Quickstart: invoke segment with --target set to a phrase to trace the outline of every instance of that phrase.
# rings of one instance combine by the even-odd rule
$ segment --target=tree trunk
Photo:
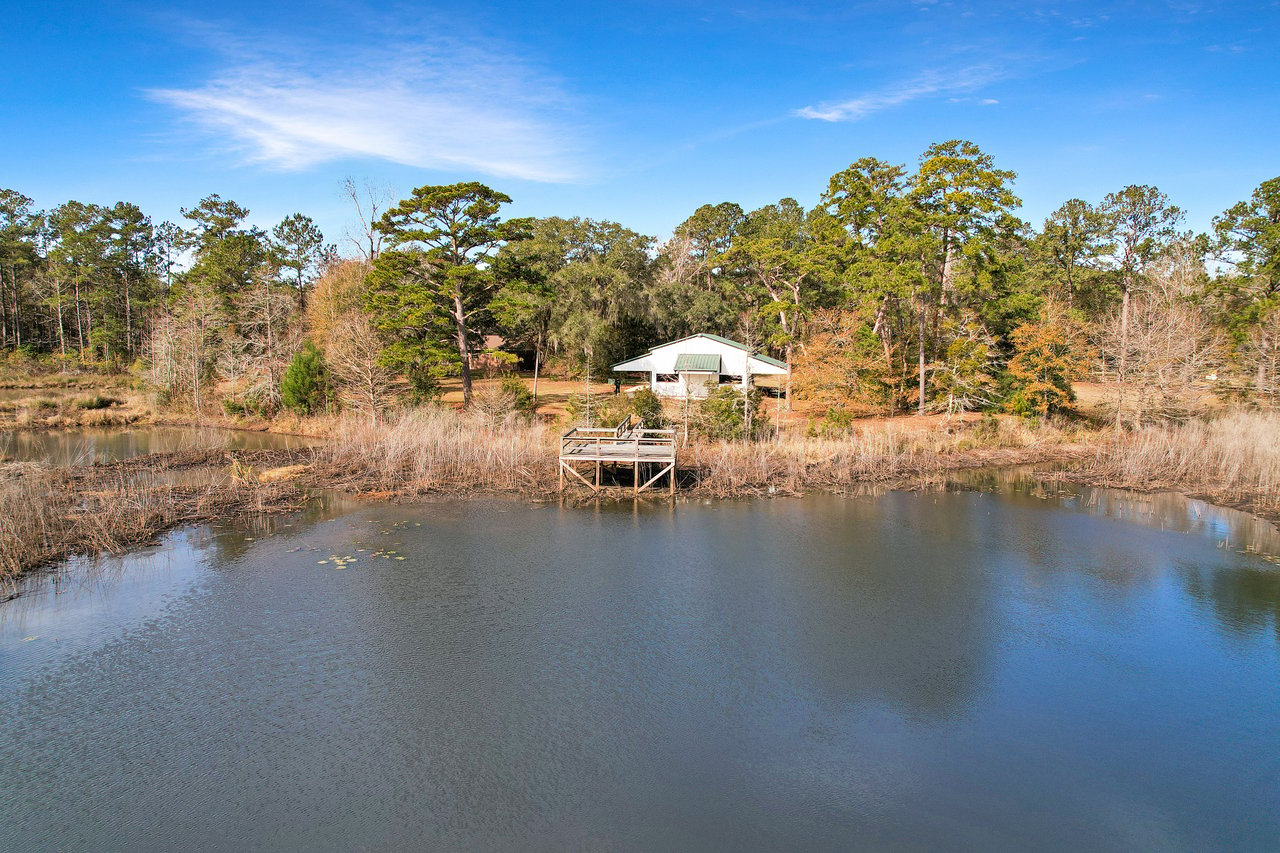
[[[792,368],[793,346],[789,341],[785,351],[787,372],[785,382],[785,393],[787,410],[792,412]]]
[[[63,359],[62,363],[65,370],[66,345],[64,312],[62,301],[61,285],[59,283],[55,285],[55,304],[58,326],[58,336],[60,349],[60,353]]]
[[[927,304],[922,297],[920,308],[919,323],[918,366],[918,389],[919,393],[918,406],[918,415],[923,416],[925,412],[926,378],[925,339]]]
[[[951,305],[954,301],[953,297],[954,283],[954,244],[949,233],[944,234],[945,250],[941,275],[942,305]]]
[[[882,346],[887,367],[892,367],[892,350],[890,340],[892,332],[886,321],[886,302],[889,297],[885,297],[877,308],[872,332],[880,339]]]
[[[304,266],[301,265],[296,268],[297,278],[298,300],[299,311],[305,312],[306,304],[306,299],[304,275]]]
[[[131,304],[131,295],[128,274],[126,273],[124,277],[124,285],[126,324],[126,335],[125,344],[126,354],[130,356],[134,354],[133,334]]]
[[[538,385],[541,361],[542,341],[542,334],[540,331],[535,346],[535,367],[533,380],[532,399],[532,403],[535,413],[538,405]]]
[[[4,280],[3,271],[3,265],[0,263],[0,346],[8,348],[10,335],[9,330],[8,304],[5,298]],[[16,278],[13,271],[13,265],[11,265],[11,277],[16,290]]]
[[[77,330],[77,341],[80,361],[84,361],[84,332],[81,311],[81,301],[79,283],[77,280],[74,285],[74,291],[76,308]]]
[[[468,334],[465,321],[466,317],[460,294],[455,294],[453,315],[455,320],[457,341],[461,362],[461,373],[464,408],[470,405],[472,393],[472,382],[469,358],[469,349]]]
[[[1130,295],[1130,283],[1127,278],[1122,281],[1122,302],[1118,373],[1117,406],[1115,428],[1117,432],[1123,428],[1123,410],[1125,391],[1125,383],[1127,379],[1127,359]]]

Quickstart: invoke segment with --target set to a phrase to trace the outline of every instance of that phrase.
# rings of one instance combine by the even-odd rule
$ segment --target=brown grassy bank
[[[32,464],[11,464],[0,467],[0,599],[14,592],[13,581],[21,573],[80,554],[118,553],[153,539],[158,534],[182,525],[299,509],[305,495],[292,483],[259,483],[251,474],[255,465],[270,465],[283,460],[282,451],[265,451],[230,454],[224,451],[196,451],[186,454],[166,454],[131,459],[109,465],[57,468]],[[201,471],[203,476],[176,479],[165,476],[172,471]]]
[[[351,416],[332,423],[330,443],[311,450],[232,451],[211,449],[138,457],[107,465],[57,469],[35,465],[0,465],[0,584],[26,570],[74,555],[121,551],[180,525],[298,508],[307,499],[301,487],[340,489],[378,500],[436,494],[467,495],[506,493],[541,498],[555,496],[558,429],[538,422],[461,413],[445,406],[407,410],[379,426]],[[1212,421],[1146,429],[1117,439],[1110,430],[1093,431],[1071,424],[1034,426],[1014,418],[956,422],[942,428],[871,422],[835,438],[786,435],[774,442],[696,444],[681,451],[682,493],[696,497],[728,497],[844,490],[865,483],[904,485],[936,482],[951,472],[970,468],[1068,462],[1060,477],[1095,485],[1147,490],[1175,490],[1280,519],[1280,415],[1235,412]],[[566,496],[574,500],[590,496],[579,488]],[[200,477],[173,477],[174,472],[197,472]]]
[[[1151,427],[1103,444],[1067,476],[1087,484],[1148,491],[1171,490],[1202,498],[1218,504],[1240,508],[1274,520],[1280,520],[1280,413],[1235,411],[1207,421],[1193,420],[1185,423]]]
[[[861,483],[912,484],[964,469],[1051,463],[1066,464],[1059,476],[1086,484],[1143,490],[1174,490],[1280,518],[1280,415],[1238,411],[1213,420],[1151,427],[1117,438],[1110,428],[1092,429],[1082,423],[1034,424],[1016,418],[982,419],[920,429],[894,422],[870,422],[837,437],[812,437],[786,433],[777,441],[753,443],[694,443],[680,452],[682,493],[694,496],[729,497],[844,489]],[[339,419],[307,478],[311,485],[345,489],[375,497],[396,497],[429,494],[515,493],[541,497],[555,493],[558,428],[511,418],[496,420],[441,407],[409,411],[391,422],[374,426],[355,419]]]
[[[4,399],[0,399],[0,430],[17,429],[70,429],[88,427],[119,427],[153,422],[156,416],[154,410],[145,400],[144,396],[127,389],[89,389],[55,388],[25,393],[28,389],[9,389]]]
[[[804,437],[784,434],[777,442],[693,445],[689,458],[697,476],[696,490],[709,496],[722,497],[767,493],[798,494],[815,490],[838,490],[860,483],[899,483],[977,467],[1021,465],[1078,459],[1091,453],[1095,433],[1050,425],[1034,428],[1018,419],[985,420],[936,430],[904,429],[894,424],[872,424],[839,437]]]
[[[785,435],[778,441],[754,443],[695,443],[681,451],[681,480],[684,492],[702,496],[727,497],[760,494],[796,494],[815,489],[835,489],[861,482],[882,482],[987,465],[1009,465],[1078,458],[1091,452],[1089,433],[1049,426],[1035,429],[1016,419],[986,420],[975,423],[958,421],[942,430],[905,429],[892,424],[872,424],[839,437],[819,438]],[[389,497],[439,493],[518,493],[537,496],[554,493],[557,487],[556,461],[559,429],[514,418],[494,419],[441,407],[414,410],[380,426],[353,419],[338,421],[309,478],[312,484]]]

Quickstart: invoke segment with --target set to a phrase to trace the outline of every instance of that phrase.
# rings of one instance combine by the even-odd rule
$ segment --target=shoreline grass
[[[252,469],[249,460],[279,462],[281,451],[249,452],[233,455],[225,451],[193,451],[140,457],[106,465],[54,467],[31,463],[10,463],[0,467],[0,600],[14,595],[18,576],[74,556],[121,552],[153,540],[158,534],[190,524],[290,511],[303,507],[306,497],[293,483],[261,483],[235,474]],[[176,480],[166,475],[173,471],[207,470],[210,476]]]
[[[1280,413],[1235,410],[1209,420],[1190,420],[1184,423],[1152,426],[1103,445],[1071,475],[1072,479],[1091,485],[1146,491],[1177,491],[1225,506],[1242,509],[1274,521],[1280,519]]]
[[[15,579],[23,573],[73,556],[118,552],[186,524],[300,509],[309,500],[307,489],[338,490],[377,500],[446,495],[514,494],[536,499],[556,498],[558,430],[538,421],[458,412],[446,407],[423,407],[374,426],[356,416],[333,420],[328,443],[312,449],[239,451],[211,448],[135,457],[115,463],[58,468],[30,463],[0,464],[0,599],[13,592]],[[1035,426],[1013,418],[956,424],[946,429],[906,429],[887,423],[864,425],[832,438],[786,435],[772,442],[695,443],[681,451],[681,494],[694,498],[726,498],[844,491],[866,483],[898,488],[937,483],[952,471],[1065,462],[1065,469],[1044,475],[1094,486],[1150,491],[1175,491],[1280,520],[1280,414],[1235,411],[1212,420],[1151,427],[1123,436],[1066,423]],[[566,501],[581,502],[595,496],[578,489],[563,494]],[[172,472],[201,472],[198,486]]]

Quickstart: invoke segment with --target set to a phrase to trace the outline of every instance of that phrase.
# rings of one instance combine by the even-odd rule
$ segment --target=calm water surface
[[[1052,490],[1024,483],[992,492],[891,493],[878,497],[573,509],[502,502],[333,507],[259,528],[183,530],[152,550],[44,580],[0,611],[0,850],[294,849],[923,850],[1280,850],[1280,569],[1258,553],[1280,553],[1275,531],[1246,517],[1174,498]]]

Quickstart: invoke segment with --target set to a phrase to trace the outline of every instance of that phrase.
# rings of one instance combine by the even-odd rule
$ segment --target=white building
[[[765,375],[786,375],[788,366],[782,361],[754,353],[746,345],[712,334],[699,334],[652,348],[642,356],[613,365],[611,370],[617,373],[648,373],[650,387],[655,394],[665,397],[705,397],[721,385],[731,385],[741,388],[752,386],[755,377]]]

